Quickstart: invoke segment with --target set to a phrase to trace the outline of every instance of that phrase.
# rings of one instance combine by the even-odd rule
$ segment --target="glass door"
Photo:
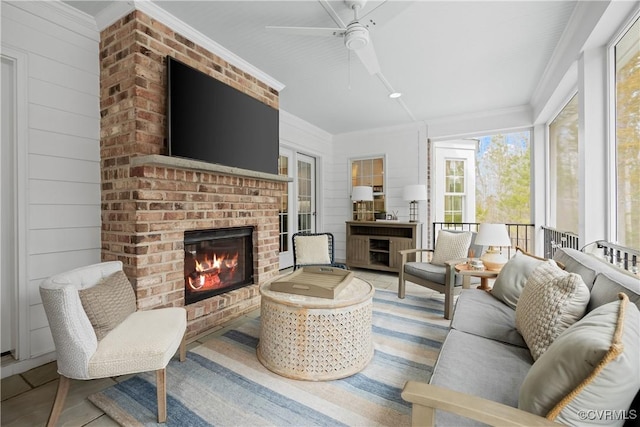
[[[293,254],[291,248],[291,237],[294,227],[291,209],[293,205],[292,200],[292,190],[293,183],[289,182],[286,186],[280,203],[279,212],[279,260],[280,268],[286,268],[293,265]],[[293,178],[293,152],[281,148],[278,163],[279,175]]]
[[[315,232],[316,203],[315,202],[315,159],[311,157],[301,154],[297,154],[297,161],[297,232]]]
[[[279,159],[279,175],[291,177],[294,181],[288,184],[280,204],[279,215],[279,253],[280,270],[293,266],[293,256],[291,240],[291,236],[297,232],[316,232],[316,159],[312,157],[281,147]]]

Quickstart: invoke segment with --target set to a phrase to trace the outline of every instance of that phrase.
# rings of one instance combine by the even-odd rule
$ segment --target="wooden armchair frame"
[[[413,381],[407,381],[401,395],[404,400],[412,403],[412,426],[434,426],[436,409],[452,413],[494,426],[512,426],[516,427],[543,426],[557,426],[561,425],[545,418],[525,411],[483,398],[451,390],[430,384]]]
[[[455,287],[455,265],[466,261],[466,259],[450,260],[445,263],[446,270],[444,283],[434,282],[406,272],[404,267],[408,260],[410,254],[416,254],[416,261],[421,262],[429,262],[433,253],[433,249],[409,249],[399,251],[401,258],[401,265],[399,273],[398,298],[405,298],[406,284],[406,280],[439,292],[445,294],[444,313],[444,319],[451,319],[453,312],[455,294],[462,289],[469,288],[469,282],[468,277],[464,277],[462,286]],[[426,254],[430,254],[427,261],[418,261],[418,254]]]

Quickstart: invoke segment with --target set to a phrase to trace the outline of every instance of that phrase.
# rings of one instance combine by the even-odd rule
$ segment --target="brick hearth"
[[[185,230],[241,226],[254,226],[254,284],[188,306],[188,338],[195,337],[210,328],[258,307],[259,302],[258,285],[278,274],[278,207],[287,181],[269,174],[247,173],[230,168],[166,157],[166,70],[165,57],[169,55],[222,81],[277,109],[279,93],[267,85],[209,52],[139,11],[134,11],[102,31],[100,45],[101,79],[102,256],[103,260],[121,260],[135,288],[139,309],[184,305],[183,235]]]

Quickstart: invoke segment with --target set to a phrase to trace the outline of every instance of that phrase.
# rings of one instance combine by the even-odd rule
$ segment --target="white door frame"
[[[302,153],[290,148],[280,147],[280,155],[289,158],[289,165],[288,176],[293,180],[288,185],[288,205],[289,209],[288,216],[288,251],[279,253],[279,258],[280,270],[293,266],[293,256],[291,236],[299,231],[298,226],[298,194],[300,189],[298,179],[298,160],[309,162],[312,168],[311,175],[311,210],[312,214],[311,229],[313,233],[318,225],[317,207],[318,205],[317,198],[318,164],[319,158],[316,156]]]
[[[476,222],[475,190],[476,186],[476,152],[477,140],[455,140],[434,142],[433,146],[434,150],[432,165],[432,169],[434,172],[432,183],[433,222],[444,222],[444,190],[445,164],[447,160],[461,160],[465,162],[465,201],[463,211],[463,222]]]
[[[13,66],[14,99],[13,106],[13,124],[12,141],[6,142],[3,135],[2,144],[13,144],[13,154],[13,208],[13,236],[0,236],[1,240],[14,239],[14,258],[12,262],[14,271],[10,274],[13,278],[8,285],[12,288],[11,297],[14,309],[12,315],[13,319],[12,354],[16,360],[28,359],[30,355],[29,297],[27,268],[28,254],[26,237],[28,228],[27,197],[28,165],[27,161],[28,145],[28,108],[27,97],[28,55],[3,44],[1,54],[3,61],[9,61]],[[0,265],[0,277],[6,273]],[[0,258],[5,259],[6,254],[0,252]],[[7,282],[0,285],[7,286]]]
[[[287,268],[293,265],[293,256],[291,236],[294,232],[294,203],[294,171],[295,167],[294,152],[289,149],[280,147],[280,156],[285,156],[288,160],[288,165],[287,176],[293,181],[287,182],[287,205],[288,209],[287,216],[287,251],[279,252],[279,261],[280,269]]]

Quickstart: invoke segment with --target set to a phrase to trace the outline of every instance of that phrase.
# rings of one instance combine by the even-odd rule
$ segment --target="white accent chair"
[[[158,405],[158,423],[166,422],[166,366],[180,347],[180,361],[184,361],[186,354],[185,332],[186,328],[186,310],[182,307],[175,307],[133,312],[99,341],[82,304],[78,290],[94,287],[103,278],[122,270],[122,261],[113,261],[86,266],[53,276],[43,281],[39,289],[57,352],[57,365],[60,376],[57,392],[47,425],[54,427],[62,411],[71,379],[88,380],[156,370],[157,401]]]

